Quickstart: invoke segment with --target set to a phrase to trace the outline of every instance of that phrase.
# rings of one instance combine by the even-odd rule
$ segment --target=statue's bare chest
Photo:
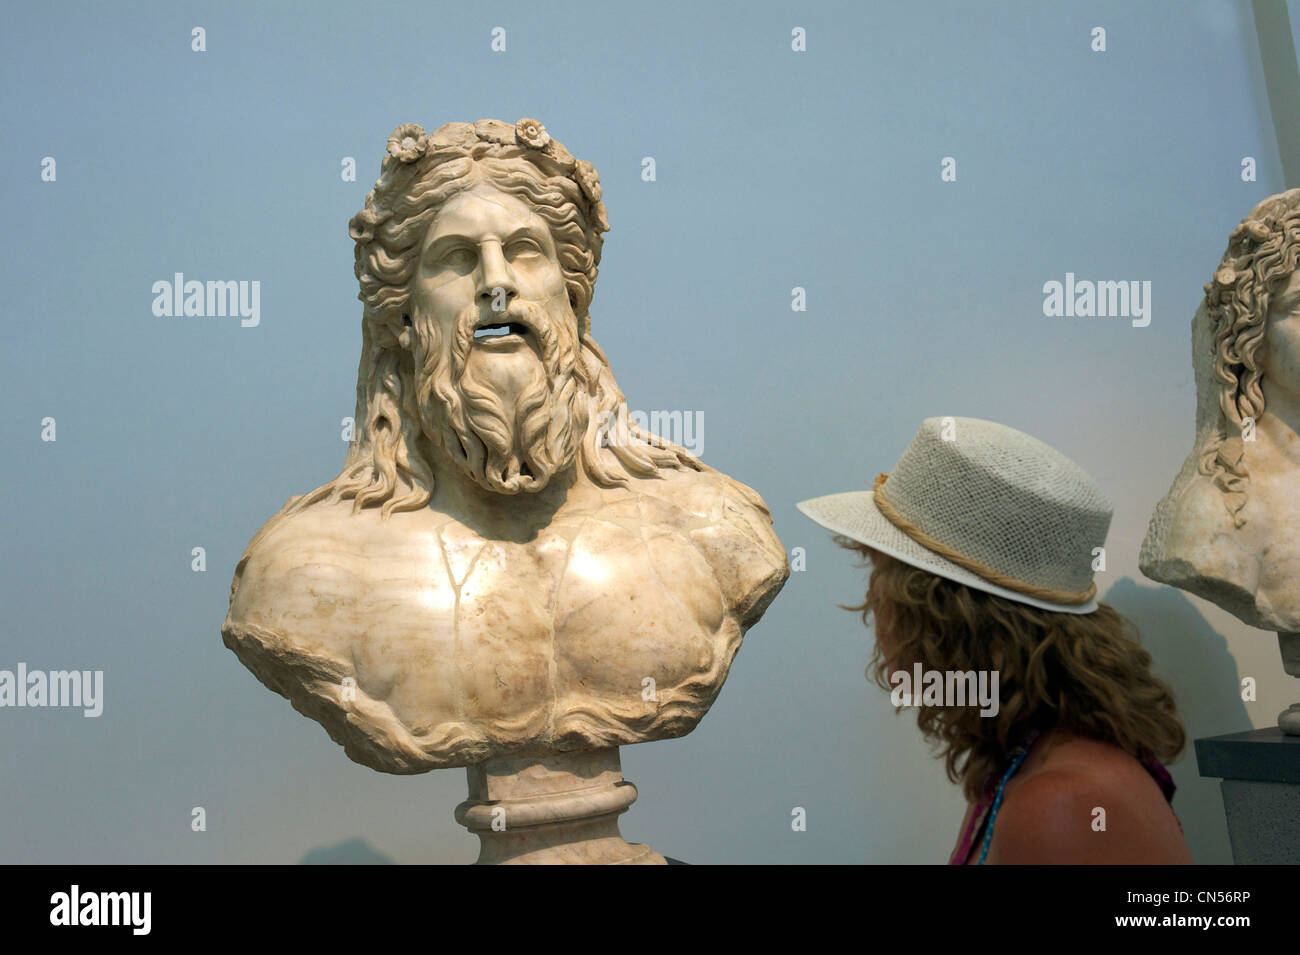
[[[354,618],[345,639],[360,685],[405,713],[438,712],[455,701],[459,714],[500,719],[542,719],[551,700],[562,701],[566,691],[639,699],[647,685],[673,685],[713,666],[724,606],[712,569],[681,528],[650,524],[637,526],[598,517],[553,524],[527,542],[485,539],[456,521],[404,533],[382,549],[365,546],[362,595],[344,614]]]

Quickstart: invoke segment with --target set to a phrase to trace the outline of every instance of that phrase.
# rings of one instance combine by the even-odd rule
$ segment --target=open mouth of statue
[[[513,322],[500,323],[484,325],[474,331],[474,338],[475,344],[486,344],[491,345],[510,342],[522,342],[528,331],[525,325]]]

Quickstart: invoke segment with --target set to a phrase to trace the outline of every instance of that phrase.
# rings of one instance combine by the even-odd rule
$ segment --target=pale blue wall
[[[0,667],[103,668],[108,699],[99,720],[64,711],[0,710],[0,861],[286,861],[357,836],[399,862],[472,860],[476,845],[450,815],[465,790],[461,771],[393,778],[353,765],[323,731],[253,679],[219,640],[232,569],[246,541],[283,500],[334,475],[343,455],[337,422],[352,410],[360,321],[347,223],[375,178],[387,135],[397,123],[533,117],[600,171],[612,225],[593,308],[594,328],[633,407],[702,413],[705,460],[761,491],[787,548],[805,547],[808,562],[748,638],[717,705],[692,737],[624,750],[624,771],[642,790],[624,834],[695,862],[942,862],[955,837],[963,806],[915,731],[862,676],[871,636],[835,605],[859,598],[863,574],[792,506],[806,496],[861,487],[894,464],[922,417],[945,413],[997,419],[1046,439],[1090,469],[1116,502],[1108,586],[1117,605],[1137,619],[1179,695],[1193,736],[1267,725],[1295,693],[1272,639],[1137,574],[1136,554],[1149,514],[1191,446],[1193,407],[1188,322],[1234,225],[1253,203],[1283,186],[1248,6],[1237,3],[753,3],[718,7],[658,1],[642,5],[499,3],[452,13],[429,4],[146,4],[129,10],[88,3],[8,9],[0,47],[0,173],[5,199],[1,443],[7,480]],[[154,317],[151,284],[174,274],[262,282],[261,323]],[[1044,318],[1041,286],[1065,275],[1153,282],[1153,322]],[[1180,809],[1198,860],[1228,860],[1216,783],[1198,780],[1190,753],[1176,768]],[[1261,702],[1244,707],[1236,697],[1237,667],[1260,680]],[[190,806],[207,808],[208,832],[190,832]],[[508,53],[488,51],[493,26],[507,27]],[[1108,29],[1108,52],[1089,52],[1091,27]],[[958,159],[958,182],[939,181],[942,156]],[[1241,157],[1258,158],[1258,182],[1241,182]],[[790,312],[791,287],[807,288],[808,312]],[[791,27],[807,28],[808,52],[790,51]],[[358,158],[358,182],[339,179],[343,156]],[[790,831],[791,807],[807,809],[808,832]],[[207,53],[189,50],[194,25],[207,28]],[[207,573],[190,571],[193,546],[207,548]],[[57,158],[57,182],[39,180],[43,156]],[[57,418],[57,443],[39,440],[43,417]],[[658,182],[640,181],[644,155],[656,157]]]

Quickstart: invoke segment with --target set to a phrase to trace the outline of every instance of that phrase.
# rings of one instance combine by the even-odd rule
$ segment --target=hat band
[[[882,472],[876,479],[873,489],[874,500],[881,513],[894,525],[923,546],[991,583],[1040,600],[1071,606],[1083,605],[1096,595],[1096,583],[1091,583],[1086,591],[1074,592],[1038,586],[997,571],[957,551],[927,534],[902,515],[884,496],[883,486],[889,476]]]

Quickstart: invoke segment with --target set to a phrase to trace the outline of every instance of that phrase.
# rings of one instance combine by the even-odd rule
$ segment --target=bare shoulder
[[[1036,769],[1010,782],[997,817],[988,861],[1003,864],[1184,864],[1192,861],[1177,820],[1156,783],[1139,761],[1115,745],[1078,738],[1058,744]]]
[[[785,551],[772,526],[772,517],[756,491],[713,469],[665,471],[662,478],[638,482],[636,489],[649,499],[683,514],[682,529],[712,568],[727,601],[745,629],[757,620],[784,584],[790,572]]]

